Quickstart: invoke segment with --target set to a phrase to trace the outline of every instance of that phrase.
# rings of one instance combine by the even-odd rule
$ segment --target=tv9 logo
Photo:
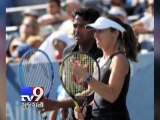
[[[43,99],[44,89],[43,87],[22,87],[21,90],[21,102],[42,102]]]

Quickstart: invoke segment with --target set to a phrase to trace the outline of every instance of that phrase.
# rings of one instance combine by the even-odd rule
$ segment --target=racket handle
[[[47,120],[47,115],[45,111],[42,115],[42,119],[45,120]]]
[[[80,108],[80,107],[77,102],[74,101],[75,107],[76,109]]]
[[[81,110],[82,112],[87,103],[88,99],[86,98],[82,106]]]

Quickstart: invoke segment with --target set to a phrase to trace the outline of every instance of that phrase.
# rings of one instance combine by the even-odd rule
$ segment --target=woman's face
[[[55,49],[59,51],[63,51],[66,46],[66,44],[60,40],[56,39],[53,41],[53,45]]]
[[[33,26],[30,20],[29,19],[25,19],[23,22],[22,27],[24,31],[23,32],[27,34],[31,34],[33,31]]]
[[[20,27],[20,35],[22,38],[22,39],[26,40],[29,36],[33,35],[37,35],[39,30],[38,24],[36,19],[31,17],[25,17]]]
[[[108,28],[106,29],[100,30],[96,30],[94,36],[96,40],[97,47],[102,49],[107,48],[108,48],[114,43],[113,40],[115,37],[115,32],[110,32],[112,31]]]

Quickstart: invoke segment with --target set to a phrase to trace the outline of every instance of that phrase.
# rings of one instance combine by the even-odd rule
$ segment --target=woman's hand
[[[71,62],[70,67],[71,67],[72,73],[80,78],[86,78],[87,74],[88,76],[89,74],[86,69],[88,68],[84,68],[80,65],[82,64],[80,64],[76,61],[72,61],[74,62]]]

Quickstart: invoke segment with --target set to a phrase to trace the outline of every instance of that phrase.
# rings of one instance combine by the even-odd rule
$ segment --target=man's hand
[[[38,110],[39,110],[41,114],[48,111],[57,110],[59,108],[58,105],[58,101],[46,99],[44,101],[44,107],[42,108],[38,108]]]

